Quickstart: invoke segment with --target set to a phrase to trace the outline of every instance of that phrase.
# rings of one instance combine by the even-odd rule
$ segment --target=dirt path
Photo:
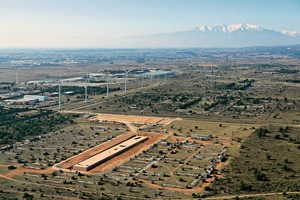
[[[207,185],[208,187],[213,180],[214,182],[215,177],[213,176],[211,177],[206,179],[205,183],[204,183],[199,187],[194,188],[190,189],[179,188],[175,188],[163,186],[158,185],[146,180],[140,179],[139,180],[143,182],[145,184],[151,187],[159,189],[160,188],[166,189],[167,190],[181,192],[191,194],[189,193],[201,192]],[[219,163],[215,168],[215,170],[219,170],[222,167],[223,163]]]
[[[187,160],[186,158],[183,164],[180,164],[171,171],[172,173],[172,174],[182,166],[188,162],[192,157],[193,159],[193,156],[199,152],[202,148],[202,146],[199,148],[188,157],[187,156]]]
[[[132,133],[136,134],[137,132],[137,127],[133,125],[130,123],[125,123],[125,124]]]
[[[225,196],[209,197],[204,198],[204,199],[213,200],[226,199],[230,199],[234,198],[238,196],[239,197],[257,197],[270,196],[274,196],[283,195],[283,193],[276,193],[272,192],[274,193],[265,193],[249,194],[237,195]],[[300,192],[286,192],[286,194],[300,194]]]
[[[9,170],[5,175],[6,177],[10,177],[11,178],[15,176],[15,175],[19,175],[25,172],[33,173],[38,174],[43,174],[48,175],[52,174],[52,173],[57,170],[55,170],[50,167],[47,168],[42,170],[32,169],[26,168],[22,168],[24,167],[13,165],[17,168],[13,170]]]
[[[149,181],[141,179],[138,180],[142,181],[145,184],[151,187],[159,189],[160,188],[162,188],[166,190],[173,191],[181,192],[189,194],[191,193],[200,192],[214,180],[214,177],[210,178],[205,181],[208,181],[204,183],[199,187],[190,189],[178,188],[174,188],[170,187],[162,186],[155,184],[154,184]]]

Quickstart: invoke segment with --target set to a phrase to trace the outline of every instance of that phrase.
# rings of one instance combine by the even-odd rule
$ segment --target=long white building
[[[24,95],[24,99],[27,100],[33,100],[44,101],[48,101],[49,100],[47,96],[33,95]]]

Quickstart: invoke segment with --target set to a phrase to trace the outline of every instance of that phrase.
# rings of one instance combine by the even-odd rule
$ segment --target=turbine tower
[[[87,102],[88,98],[88,93],[87,95],[88,89],[88,82],[89,76],[87,75],[85,75],[85,102]]]
[[[19,80],[19,70],[17,70],[16,73],[16,83],[18,86]]]
[[[150,88],[152,85],[152,80],[153,76],[151,74],[150,76]]]
[[[123,69],[125,72],[125,94],[127,91],[127,83],[128,75],[131,70],[125,71],[127,70]]]
[[[109,95],[109,74],[107,69],[106,82],[107,80],[107,92],[106,96],[108,99]]]
[[[61,110],[61,83],[62,83],[60,79],[59,81],[59,85],[58,83],[59,89],[58,87],[59,91],[58,93],[59,97],[59,101],[58,99],[59,106],[59,110]]]
[[[85,74],[82,76],[85,80],[85,98],[84,99],[86,100],[84,100],[86,104],[88,100],[88,89],[89,75],[87,68],[86,69],[86,74]]]
[[[29,71],[30,74],[30,82],[32,80],[32,76],[33,70],[31,65],[29,70],[30,72]]]

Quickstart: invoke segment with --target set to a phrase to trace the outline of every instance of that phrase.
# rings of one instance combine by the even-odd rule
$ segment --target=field
[[[105,190],[107,195],[118,185],[122,184],[129,185],[129,190],[123,191],[123,196],[127,194],[133,196],[139,192],[134,192],[136,187],[143,187],[147,190],[143,195],[148,198],[154,197],[153,194],[167,197],[173,192],[179,192],[178,195],[184,197],[193,193],[201,192],[206,184],[214,179],[211,173],[216,173],[223,164],[219,156],[226,152],[225,157],[231,159],[240,143],[231,139],[237,134],[242,138],[250,134],[250,125],[240,126],[233,124],[227,124],[211,123],[179,119],[150,117],[139,117],[135,116],[99,114],[88,118],[77,118],[78,124],[67,127],[52,134],[45,135],[37,141],[17,147],[3,153],[1,160],[2,176],[8,181],[13,179],[15,184],[26,182],[33,187],[38,183],[45,185],[51,184],[56,190],[60,190],[59,194],[63,196],[67,194],[75,197],[76,193],[69,194],[75,184],[77,189],[93,183],[100,179],[101,190]],[[148,140],[117,156],[86,173],[71,170],[73,165],[100,152],[132,134],[147,136]],[[206,135],[212,135],[208,141],[192,139],[193,135]],[[187,135],[174,134],[180,126],[182,134],[193,128],[194,130]],[[44,195],[53,195],[55,191],[49,190]],[[3,165],[10,162],[14,169],[8,170],[9,165]],[[96,187],[89,187],[89,191],[97,191]],[[87,196],[93,196],[93,192],[87,192]],[[112,182],[111,186],[107,187],[107,182]],[[164,190],[159,192],[150,192],[162,189]]]
[[[222,169],[224,173],[224,178],[216,181],[212,185],[212,192],[224,193],[229,194],[236,193],[243,194],[241,193],[278,192],[292,192],[299,191],[299,164],[299,136],[298,134],[300,129],[296,127],[287,127],[269,126],[265,128],[269,131],[266,136],[260,137],[254,133],[250,135],[242,145],[239,151],[240,155],[232,160],[232,161],[228,167]]]
[[[143,62],[118,57],[115,61],[108,60],[98,63],[69,64],[65,66],[17,67],[22,73],[21,81],[43,79],[67,78],[84,75],[86,66],[88,71],[103,73],[108,65],[111,73],[121,73],[124,68],[134,70],[129,74],[127,92],[124,91],[125,77],[115,77],[110,79],[110,88],[113,89],[106,98],[106,79],[102,77],[90,84],[87,102],[84,102],[84,82],[74,82],[63,85],[63,92],[74,89],[74,95],[63,95],[61,111],[57,109],[58,98],[54,95],[49,97],[49,101],[29,105],[8,103],[9,95],[23,86],[29,87],[23,93],[43,95],[57,91],[57,86],[17,84],[6,82],[0,83],[0,117],[1,153],[0,160],[0,198],[5,199],[17,198],[54,199],[189,199],[193,198],[222,199],[299,199],[299,181],[300,162],[299,158],[300,86],[299,59],[286,57],[267,59],[256,57],[244,57],[232,58],[229,52],[209,53],[199,53],[199,57],[190,58],[190,53],[183,58],[175,52],[168,54],[169,58],[161,58],[161,50],[155,53],[155,57]],[[133,135],[146,136],[147,140],[112,158],[87,172],[72,170],[74,165],[117,144]],[[160,70],[176,71],[175,75],[164,77],[146,77],[142,80],[138,75],[140,70],[148,70],[158,65]],[[0,63],[0,79],[8,82],[14,75],[15,69]]]

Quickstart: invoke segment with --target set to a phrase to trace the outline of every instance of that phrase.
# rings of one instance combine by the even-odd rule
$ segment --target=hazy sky
[[[300,0],[191,0],[0,0],[0,47],[101,47],[106,45],[105,40],[106,37],[116,37],[188,30],[198,26],[204,25],[242,23],[250,23],[270,29],[296,31],[300,31]]]

